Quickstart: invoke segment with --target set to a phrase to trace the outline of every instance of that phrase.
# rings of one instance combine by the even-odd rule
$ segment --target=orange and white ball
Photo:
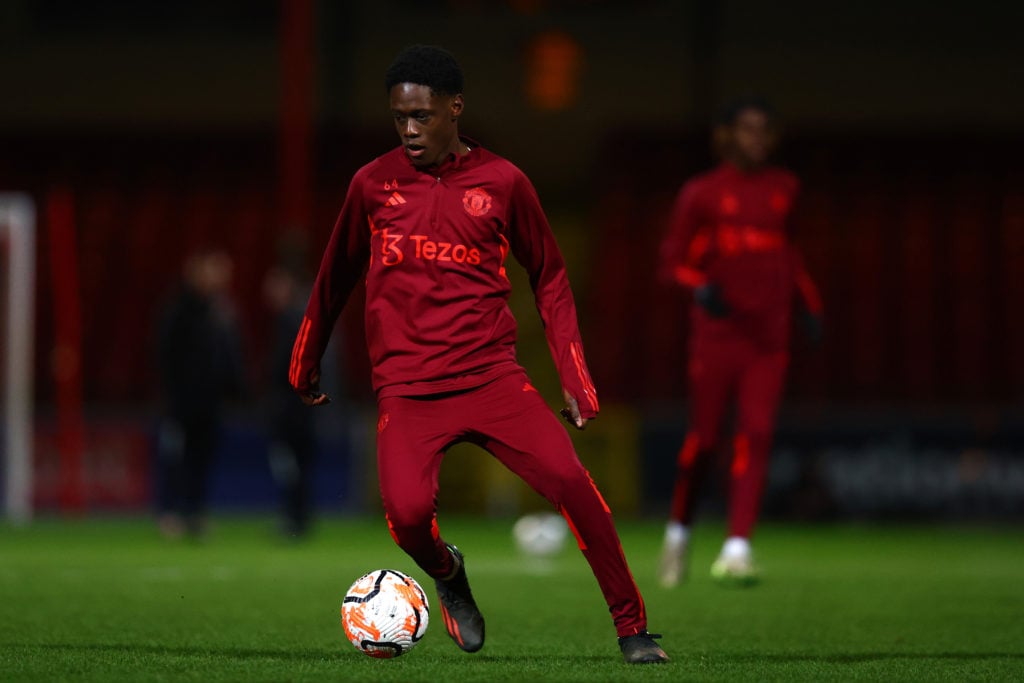
[[[394,658],[411,650],[425,634],[429,619],[429,604],[425,593],[422,588],[414,579],[399,571],[388,569],[380,569],[368,573],[356,580],[348,590],[341,607],[341,620],[346,636],[357,650],[376,658]]]

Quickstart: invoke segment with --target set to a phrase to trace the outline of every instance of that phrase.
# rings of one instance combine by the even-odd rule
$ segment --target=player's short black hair
[[[769,120],[776,120],[776,110],[765,96],[755,93],[748,93],[735,98],[724,105],[716,115],[715,124],[730,126],[734,124],[741,112],[752,109],[764,113]]]
[[[428,86],[434,94],[455,95],[463,92],[463,72],[453,55],[440,47],[425,45],[412,45],[401,51],[386,71],[385,78],[386,91],[390,93],[393,86],[402,83],[411,83]]]

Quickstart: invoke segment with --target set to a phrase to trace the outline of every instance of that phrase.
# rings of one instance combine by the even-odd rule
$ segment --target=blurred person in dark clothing
[[[688,432],[679,454],[669,522],[667,526],[659,578],[664,586],[673,586],[685,575],[689,536],[700,485],[717,446],[722,423],[729,405],[735,401],[737,422],[729,473],[728,536],[711,570],[714,578],[748,583],[758,577],[749,540],[760,509],[775,422],[789,360],[789,342],[793,301],[797,294],[803,300],[802,319],[813,340],[820,335],[822,304],[817,291],[789,237],[792,208],[799,191],[799,180],[788,170],[769,164],[776,142],[775,115],[769,103],[756,96],[737,100],[724,110],[714,130],[714,146],[723,159],[719,166],[686,182],[678,194],[661,251],[660,273],[665,281],[687,288],[693,295],[688,360]]]
[[[303,241],[291,236],[282,243],[277,264],[268,271],[264,280],[264,299],[272,314],[272,344],[269,361],[270,376],[267,397],[267,423],[269,431],[269,466],[281,496],[282,510],[281,531],[286,537],[299,538],[309,531],[313,509],[312,502],[312,472],[317,449],[315,413],[295,399],[293,390],[287,379],[291,362],[295,331],[301,325],[312,282],[306,266],[306,251]],[[325,377],[335,374],[325,368]]]
[[[158,466],[162,485],[158,504],[160,529],[166,536],[176,537],[186,533],[198,537],[204,532],[209,470],[220,439],[224,404],[227,399],[240,393],[243,371],[236,314],[228,296],[233,270],[232,258],[223,251],[209,250],[196,253],[185,261],[182,284],[163,313],[159,330],[159,362],[166,412],[160,435]]]

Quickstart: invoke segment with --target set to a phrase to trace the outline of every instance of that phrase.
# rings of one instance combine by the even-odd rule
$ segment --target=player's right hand
[[[310,377],[310,383],[308,389],[296,390],[300,398],[305,405],[310,406],[316,406],[330,403],[330,399],[328,395],[319,390],[319,382],[320,376],[318,371],[314,371]]]
[[[697,287],[694,291],[694,297],[697,303],[713,318],[723,318],[729,314],[730,310],[728,305],[722,296],[720,288],[714,284],[709,283]]]
[[[331,402],[330,398],[327,394],[317,391],[306,392],[300,393],[300,398],[306,406],[314,406],[323,405]]]

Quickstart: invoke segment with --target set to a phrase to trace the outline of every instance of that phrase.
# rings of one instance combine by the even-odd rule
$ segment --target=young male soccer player
[[[737,410],[737,430],[730,472],[727,539],[711,570],[716,578],[748,582],[756,578],[749,539],[758,514],[765,481],[774,424],[786,374],[792,301],[795,289],[802,296],[808,315],[805,319],[813,336],[820,333],[821,300],[789,239],[787,225],[800,183],[793,174],[768,163],[776,141],[771,107],[760,98],[747,98],[728,106],[714,133],[723,161],[717,168],[689,180],[679,192],[661,251],[661,270],[665,278],[694,292],[688,369],[689,395],[688,432],[678,457],[677,472],[659,575],[662,585],[673,586],[685,575],[689,534],[696,501],[696,491],[715,448],[726,407],[734,398]]]
[[[319,362],[336,319],[358,279],[366,277],[366,334],[379,410],[377,451],[380,488],[389,527],[396,542],[436,582],[445,628],[461,649],[473,653],[484,645],[484,621],[469,588],[463,554],[441,537],[435,515],[439,468],[446,449],[457,442],[470,441],[484,448],[555,505],[569,523],[609,605],[624,658],[629,663],[667,662],[667,657],[647,631],[644,604],[627,564],[608,508],[577,457],[569,437],[515,360],[516,323],[507,305],[510,289],[504,263],[510,252],[527,270],[562,384],[568,422],[580,430],[598,413],[597,396],[584,360],[575,307],[563,261],[532,184],[518,168],[457,132],[464,105],[462,71],[450,53],[436,47],[412,46],[398,55],[384,77],[400,146],[362,167],[354,176],[322,262],[294,348],[289,380],[307,404],[318,405],[329,400],[318,388]]]

